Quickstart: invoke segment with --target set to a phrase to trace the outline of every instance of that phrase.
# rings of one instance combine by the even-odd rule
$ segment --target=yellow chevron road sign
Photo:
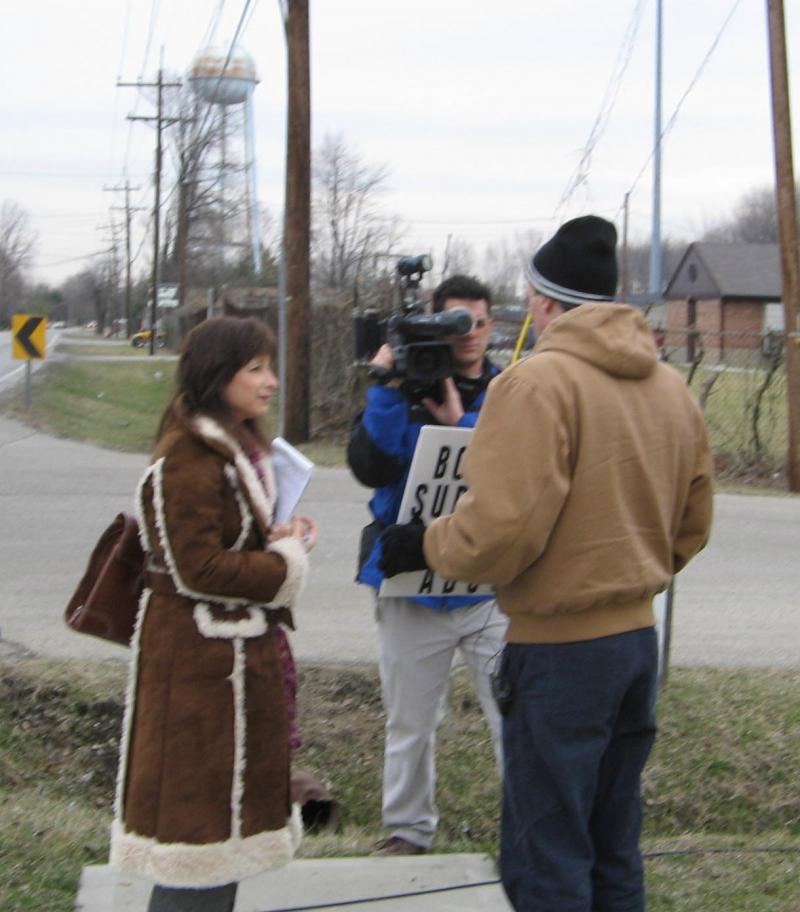
[[[46,357],[46,338],[47,318],[42,316],[22,314],[13,314],[12,319],[12,357],[19,360],[42,359]]]

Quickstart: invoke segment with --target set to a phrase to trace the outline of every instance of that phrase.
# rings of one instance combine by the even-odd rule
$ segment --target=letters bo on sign
[[[470,428],[424,426],[421,431],[413,457],[398,517],[397,523],[406,523],[419,516],[427,526],[432,519],[452,513],[458,500],[468,488],[462,475],[464,453],[473,432]],[[383,581],[380,591],[381,596],[413,597],[450,595],[454,596],[475,595],[493,597],[493,588],[488,585],[475,585],[445,579],[429,570],[402,574]]]

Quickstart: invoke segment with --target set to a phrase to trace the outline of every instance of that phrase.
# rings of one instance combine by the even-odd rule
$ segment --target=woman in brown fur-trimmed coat
[[[301,838],[300,816],[290,801],[290,718],[293,681],[291,658],[282,624],[292,625],[290,609],[302,585],[317,526],[303,517],[281,526],[273,524],[276,490],[268,453],[270,447],[259,424],[278,385],[272,369],[275,339],[265,325],[253,319],[215,318],[198,325],[187,338],[178,367],[178,393],[163,418],[156,448],[137,495],[142,543],[147,557],[147,577],[134,638],[111,846],[111,864],[122,870],[156,881],[148,912],[192,911],[230,912],[240,879],[289,862]]]

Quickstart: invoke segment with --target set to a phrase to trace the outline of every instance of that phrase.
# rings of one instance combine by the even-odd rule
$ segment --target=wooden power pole
[[[139,187],[131,187],[129,182],[126,178],[124,186],[104,187],[104,191],[109,192],[125,191],[125,207],[111,206],[112,209],[123,209],[125,213],[126,263],[125,302],[124,308],[125,316],[125,337],[129,339],[133,332],[132,325],[132,284],[131,269],[132,265],[131,252],[131,229],[132,213],[144,207],[132,207],[130,201],[130,192],[139,190]]]
[[[310,341],[311,323],[309,281],[310,212],[311,208],[309,18],[309,0],[286,0],[284,20],[287,46],[288,89],[287,118],[287,148],[284,234],[287,302],[286,339],[287,362],[285,390],[281,391],[285,402],[284,436],[292,443],[306,442],[310,435],[310,394],[311,350]]]
[[[782,0],[767,0],[769,44],[778,219],[783,285],[782,295],[785,323],[785,359],[788,413],[788,478],[790,491],[800,493],[800,254],[798,246],[798,223],[793,168],[785,24]]]
[[[154,180],[153,228],[154,234],[152,274],[152,295],[150,317],[150,327],[151,331],[149,349],[150,356],[155,354],[157,335],[157,318],[158,292],[160,281],[160,261],[159,252],[160,234],[161,182],[163,149],[162,134],[165,126],[177,122],[179,118],[166,118],[163,114],[163,89],[169,87],[180,87],[182,82],[163,82],[163,69],[159,67],[157,82],[151,83],[140,81],[133,83],[118,82],[117,86],[152,87],[157,89],[157,112],[155,116],[128,115],[130,121],[148,121],[156,123],[156,138]]]

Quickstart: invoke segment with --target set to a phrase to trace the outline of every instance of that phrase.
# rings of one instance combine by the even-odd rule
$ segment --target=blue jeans
[[[501,841],[501,878],[508,897],[516,912],[643,912],[645,905],[643,868],[639,844],[641,824],[640,776],[655,738],[657,645],[655,629],[649,628],[593,640],[559,644],[507,644],[503,656],[499,683],[507,695],[503,725],[505,765]]]

